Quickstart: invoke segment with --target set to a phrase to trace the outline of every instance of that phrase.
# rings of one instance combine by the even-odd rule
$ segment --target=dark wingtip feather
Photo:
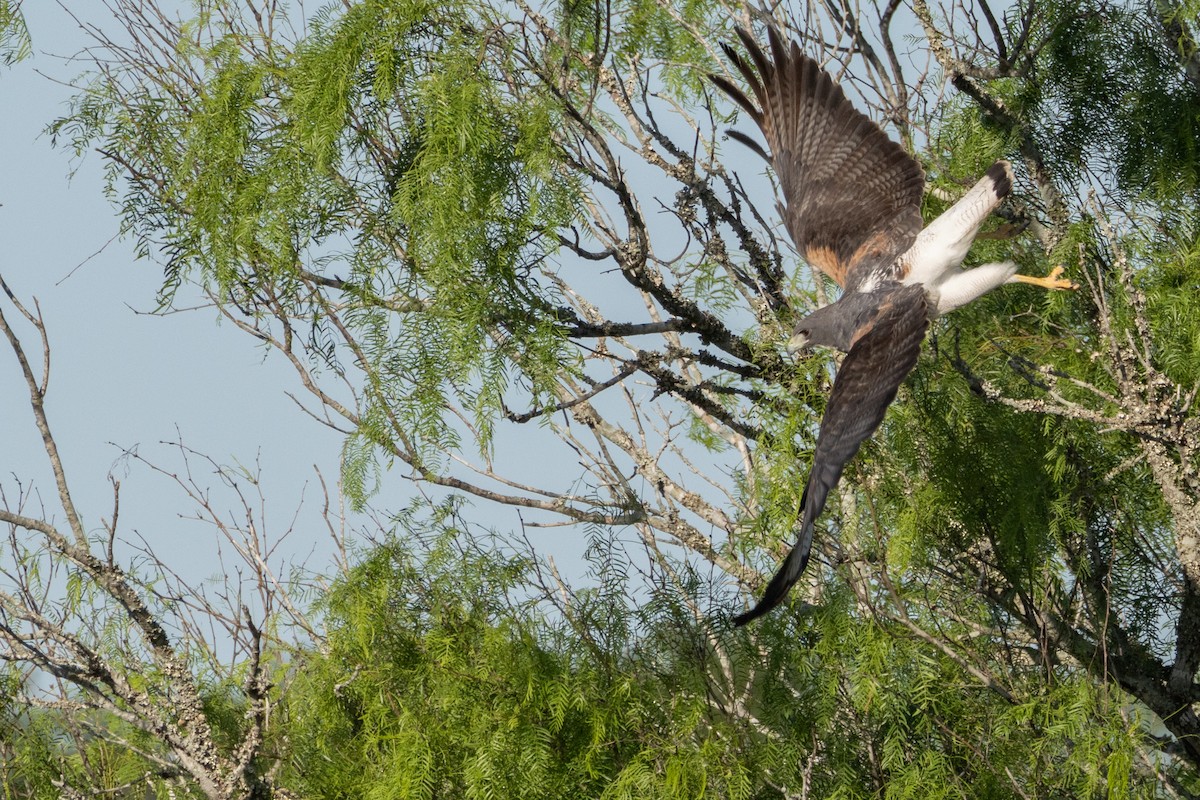
[[[998,198],[1005,198],[1012,190],[1013,175],[1010,162],[1005,160],[1001,160],[996,162],[987,170],[986,175],[992,180],[993,186],[993,190]]]
[[[733,617],[732,620],[735,627],[741,627],[752,621],[765,612],[759,612],[757,608],[750,611]]]
[[[767,28],[769,46],[772,52],[773,59],[776,64],[786,63],[790,58],[788,43],[784,41],[780,32],[775,25],[768,25]]]
[[[765,160],[769,162],[772,160],[769,155],[760,144],[748,136],[736,130],[730,129],[726,133],[731,138],[747,147]]]
[[[734,625],[740,627],[769,612],[781,604],[791,589],[804,572],[810,559],[815,521],[824,507],[824,500],[820,491],[811,496],[807,485],[801,497],[802,519],[801,529],[795,544],[768,584],[757,604],[750,610],[733,618]],[[813,507],[809,507],[809,499],[814,500]]]
[[[806,569],[811,552],[812,538],[812,522],[807,525],[807,537],[803,530],[796,545],[788,555],[769,583],[758,603],[750,610],[733,618],[734,625],[740,627],[771,611],[781,603]]]
[[[743,43],[749,51],[753,52],[759,49],[757,43],[751,33],[745,28],[737,24],[734,28],[734,32]]]
[[[750,100],[742,90],[722,76],[710,73],[708,77],[713,84],[749,114],[757,124],[761,119],[761,113]]]

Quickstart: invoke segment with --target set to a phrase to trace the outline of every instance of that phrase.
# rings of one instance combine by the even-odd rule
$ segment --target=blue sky
[[[132,448],[168,470],[183,468],[177,452],[159,442],[179,440],[225,464],[261,465],[272,520],[282,533],[307,490],[305,519],[314,519],[319,506],[314,465],[332,485],[337,479],[341,436],[310,421],[284,393],[295,388],[294,374],[211,311],[152,316],[161,268],[151,260],[136,261],[130,242],[120,240],[117,213],[102,192],[102,159],[94,153],[76,161],[68,150],[53,147],[44,126],[65,112],[72,90],[63,83],[78,76],[83,66],[63,60],[85,43],[85,36],[56,2],[24,4],[35,55],[0,74],[0,139],[6,153],[0,164],[0,274],[23,302],[40,304],[47,325],[52,354],[48,412],[78,507],[89,529],[96,530],[112,510],[111,472],[122,481],[121,532],[131,540],[142,536],[156,552],[195,579],[218,573],[213,531],[188,520],[189,504],[167,478],[118,460],[124,448]],[[6,343],[0,352],[0,483],[11,498],[18,482],[39,487],[48,515],[63,520],[16,360]],[[321,570],[331,550],[317,525],[303,525],[289,541],[289,556]],[[34,332],[5,300],[4,313],[23,336],[33,358],[41,359]],[[104,14],[103,3],[88,4],[93,13]]]

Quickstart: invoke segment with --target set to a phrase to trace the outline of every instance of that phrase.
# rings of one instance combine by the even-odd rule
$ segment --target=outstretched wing
[[[876,315],[859,329],[836,377],[821,426],[812,467],[802,500],[801,523],[796,544],[768,585],[758,605],[733,620],[740,626],[766,613],[779,604],[806,568],[810,556],[815,521],[822,511],[829,493],[837,484],[847,463],[880,424],[902,381],[915,366],[928,323],[928,302],[922,286],[894,284],[895,288],[884,296]]]
[[[908,249],[923,226],[919,210],[925,181],[921,166],[864,114],[855,109],[841,90],[814,60],[803,54],[796,43],[785,45],[774,28],[768,28],[772,62],[743,28],[737,31],[753,66],[727,45],[722,45],[731,61],[746,80],[754,100],[720,75],[709,78],[750,114],[764,134],[771,154],[737,131],[729,133],[772,163],[785,198],[784,221],[804,260],[836,280],[846,290],[853,290],[871,274],[893,269],[897,258]]]

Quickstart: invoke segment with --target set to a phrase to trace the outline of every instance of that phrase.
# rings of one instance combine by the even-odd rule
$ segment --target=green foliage
[[[746,545],[777,541],[788,542],[794,537],[793,529],[800,509],[800,496],[795,488],[806,480],[805,466],[811,459],[811,451],[815,443],[814,419],[818,419],[823,406],[823,398],[818,387],[827,375],[825,360],[818,357],[807,361],[814,371],[813,377],[806,381],[804,373],[798,369],[796,383],[792,386],[768,393],[766,402],[777,412],[786,409],[787,413],[764,414],[763,447],[759,450],[753,482],[747,481],[743,473],[734,473],[732,478],[738,481],[738,488],[756,513],[745,521],[746,531],[740,542]]]
[[[162,767],[142,754],[154,751],[157,746],[151,734],[137,730],[113,715],[79,710],[65,715],[61,709],[31,707],[16,695],[39,691],[32,681],[11,671],[6,673],[0,691],[0,800],[59,800],[65,786],[123,800],[143,800],[148,787],[155,789],[160,797],[168,795],[168,782],[160,777]],[[169,785],[176,798],[197,798],[201,795],[174,781]]]
[[[446,507],[431,524],[407,518],[408,530],[378,547],[334,588],[325,604],[329,636],[323,647],[304,656],[287,700],[288,738],[293,749],[288,780],[308,797],[659,797],[748,796],[749,779],[738,758],[739,745],[716,734],[728,725],[708,719],[694,668],[672,658],[688,640],[679,629],[660,625],[644,642],[627,623],[634,612],[613,588],[629,588],[614,569],[614,552],[601,547],[595,555],[602,582],[561,620],[527,600],[535,576],[528,561],[493,550],[475,551]]]
[[[899,797],[1012,798],[1024,796],[1155,796],[1157,782],[1128,769],[1128,757],[1142,746],[1144,732],[1125,718],[1119,693],[1100,688],[1082,671],[1064,669],[1047,689],[1042,664],[1015,664],[1001,641],[973,635],[992,613],[985,606],[964,596],[945,594],[926,571],[904,571],[912,579],[894,588],[903,595],[924,595],[937,615],[926,620],[916,603],[908,607],[916,622],[939,630],[975,663],[1005,671],[1012,700],[985,686],[944,651],[910,635],[906,627],[862,614],[863,602],[833,587],[820,608],[798,616],[767,616],[758,635],[761,657],[741,652],[736,658],[741,669],[760,669],[748,709],[774,736],[754,742],[747,752],[771,765],[771,775],[796,787],[804,780],[811,797]],[[775,760],[787,754],[796,772],[789,773]],[[887,595],[882,586],[872,602],[882,603]]]
[[[1160,20],[1155,18],[1156,5],[1072,2],[1038,3],[1033,37],[1046,42],[1034,63],[1036,71],[1024,84],[1020,105],[1036,127],[1040,145],[1064,176],[1086,170],[1109,173],[1130,198],[1149,192],[1161,198],[1197,192],[1200,176],[1196,169],[1198,137],[1200,133],[1200,96],[1195,85],[1181,78],[1179,53],[1171,50]],[[1183,19],[1194,22],[1196,14],[1182,5],[1178,12]]]
[[[970,186],[999,158],[1011,153],[1016,143],[1012,132],[1003,130],[989,123],[976,107],[959,97],[944,104],[938,111],[938,124],[929,149],[929,178],[938,186],[955,198],[961,194],[964,184]],[[927,191],[924,199],[926,206],[922,213],[926,220],[932,220],[952,204]],[[1011,92],[1011,82],[997,83],[990,86],[1002,96],[1008,88]]]
[[[634,59],[663,62],[659,75],[667,89],[691,97],[698,97],[706,86],[703,73],[696,70],[694,66],[707,64],[711,56],[704,40],[695,33],[718,29],[727,9],[712,0],[688,0],[667,5],[649,0],[625,0],[604,4],[582,0],[565,0],[556,4],[557,26],[572,49],[604,58],[616,58],[619,63]],[[590,82],[590,74],[584,73],[585,84]]]
[[[9,668],[3,674],[3,682],[0,686],[0,792],[4,800],[15,800],[19,798],[58,798],[58,791],[53,782],[60,777],[60,768],[54,757],[53,741],[45,715],[29,715],[15,698],[24,687],[25,683],[16,671]]]
[[[1195,313],[1194,298],[1196,290],[1200,285],[1200,222],[1195,207],[1180,203],[1179,207],[1169,208],[1159,224],[1145,235],[1127,239],[1128,257],[1135,259],[1139,267],[1137,289],[1145,292],[1160,368],[1174,381],[1182,385],[1194,385],[1200,381],[1200,317]]]
[[[286,783],[304,797],[763,797],[883,797],[1154,796],[1157,788],[1138,762],[1147,750],[1135,706],[1070,643],[1047,648],[1034,607],[1091,623],[1118,618],[1128,643],[1096,624],[1083,631],[1151,674],[1156,655],[1170,651],[1171,604],[1153,587],[1170,546],[1170,516],[1132,437],[981,401],[984,382],[1012,401],[1045,398],[1050,368],[1064,375],[1057,397],[1111,414],[1098,392],[1113,390],[1093,304],[1013,286],[932,325],[932,346],[873,441],[866,444],[820,523],[840,558],[812,567],[822,589],[813,608],[796,603],[742,631],[725,625],[731,591],[689,563],[658,552],[632,562],[616,532],[589,528],[589,587],[562,604],[536,561],[480,544],[452,504],[400,518],[394,532],[337,581],[320,608],[327,636],[296,656],[272,733]],[[273,335],[309,337],[318,369],[355,371],[356,427],[343,448],[343,487],[354,505],[364,506],[394,456],[420,479],[442,471],[455,451],[472,445],[490,457],[494,423],[510,391],[534,408],[553,406],[559,379],[587,381],[579,361],[593,342],[566,346],[555,268],[540,270],[585,202],[584,160],[596,156],[598,185],[610,180],[598,140],[628,132],[600,85],[599,65],[657,64],[646,86],[648,111],[698,97],[710,52],[702,35],[728,16],[712,2],[565,3],[552,7],[557,35],[519,53],[501,8],[459,0],[367,0],[329,6],[296,45],[240,35],[183,37],[177,69],[101,80],[53,130],[77,147],[111,151],[125,222],[144,250],[166,252],[165,303],[190,279]],[[1039,150],[1073,208],[1093,185],[1109,187],[1152,222],[1107,232],[1091,209],[1055,226],[1049,254],[1028,242],[978,242],[970,262],[1014,258],[1031,275],[1057,264],[1098,277],[1116,341],[1140,335],[1131,312],[1144,295],[1160,367],[1181,387],[1200,383],[1196,191],[1197,98],[1170,43],[1133,4],[1043,2],[1036,9],[1028,59],[986,87],[1017,123],[990,118],[964,97],[935,112],[924,159],[933,188],[923,212],[935,217],[996,158]],[[790,540],[831,373],[824,353],[784,375],[712,368],[729,409],[745,408],[762,435],[746,447],[753,474],[739,473],[738,498],[751,512],[727,550]],[[741,291],[705,240],[703,253],[652,275],[713,316],[745,313]],[[219,684],[204,699],[223,747],[236,741],[247,709],[239,691]],[[47,734],[22,740],[28,785],[77,762]],[[612,437],[600,434],[614,484],[642,469]],[[715,452],[726,440],[695,418],[692,440]],[[67,606],[75,611],[94,599],[68,574]],[[1039,224],[1044,210],[1017,163],[1019,187]],[[1115,266],[1117,248],[1137,266],[1131,286]],[[123,776],[131,765],[89,742]],[[640,267],[615,258],[615,274]],[[162,676],[135,676],[152,690]]]
[[[617,539],[595,537],[588,557],[596,587],[577,593],[569,607],[549,607],[536,563],[505,550],[478,547],[479,537],[462,528],[452,504],[425,521],[406,513],[396,536],[381,544],[334,587],[323,604],[328,639],[298,660],[282,712],[291,755],[284,784],[309,797],[775,797],[775,787],[804,787],[811,797],[1006,798],[1033,795],[1153,797],[1157,787],[1129,765],[1141,745],[1142,731],[1115,696],[1078,670],[1062,669],[1048,685],[1042,663],[1008,664],[1010,698],[988,688],[947,654],[892,623],[862,615],[862,602],[834,583],[819,610],[769,615],[752,635],[745,630],[706,637],[682,597],[723,612],[728,599],[685,564],[674,563],[676,586],[650,586],[630,577],[632,564]],[[984,604],[946,595],[955,615],[935,621],[955,641],[997,667],[1011,657],[1000,640],[973,637],[971,625],[992,613]],[[941,592],[916,570],[901,591]]]
[[[31,53],[31,43],[23,14],[21,13],[18,0],[0,0],[0,65],[10,66],[29,57]]]
[[[547,396],[559,371],[572,361],[552,314],[555,292],[537,280],[531,269],[558,246],[554,232],[573,216],[579,193],[563,169],[550,132],[560,125],[552,105],[535,88],[509,80],[523,70],[489,32],[497,22],[488,8],[469,2],[366,2],[320,15],[302,45],[256,50],[231,33],[207,46],[181,43],[184,68],[125,94],[101,79],[52,130],[81,149],[95,146],[129,155],[165,180],[132,186],[123,200],[126,224],[147,253],[162,247],[167,256],[163,301],[168,303],[184,279],[197,279],[213,294],[261,317],[282,315],[309,326],[327,362],[339,370],[345,357],[368,377],[360,428],[347,446],[348,477],[367,480],[379,450],[414,449],[434,467],[438,456],[460,444],[443,411],[451,397],[473,414],[474,445],[486,453],[504,392],[517,377],[529,386],[536,402]],[[354,347],[337,344],[342,332],[329,326],[322,300],[302,288],[318,273],[340,285]],[[371,485],[356,481],[348,489],[361,502]]]

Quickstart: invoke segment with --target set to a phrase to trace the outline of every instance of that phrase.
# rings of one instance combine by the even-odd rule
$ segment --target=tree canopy
[[[164,310],[187,285],[247,338],[293,366],[312,418],[345,434],[340,486],[353,508],[375,515],[375,528],[346,541],[347,564],[315,601],[247,545],[239,549],[260,589],[255,605],[177,602],[191,593],[157,562],[124,563],[113,555],[116,511],[105,535],[80,522],[58,465],[59,516],[29,516],[24,495],[0,495],[10,536],[0,595],[0,656],[9,664],[0,783],[11,796],[108,790],[204,797],[1188,797],[1200,792],[1200,425],[1199,56],[1195,2],[809,2],[768,8],[714,0],[554,4],[345,0],[310,15],[269,2],[199,2],[180,19],[151,3],[115,1],[111,28],[99,25],[74,105],[49,131],[70,152],[102,158],[122,229],[157,267]],[[926,168],[925,218],[943,211],[997,158],[1013,160],[1017,186],[973,249],[967,264],[1012,259],[1031,275],[1062,265],[1081,290],[1063,295],[1010,286],[934,322],[918,367],[819,520],[815,561],[788,605],[744,630],[729,625],[789,545],[830,379],[830,353],[791,358],[782,350],[795,319],[830,299],[831,288],[797,258],[779,224],[769,173],[724,130],[754,131],[705,76],[731,73],[718,48],[736,23],[757,33],[774,24],[817,59]],[[567,577],[509,521],[588,538],[588,574]],[[58,464],[35,353],[2,317],[52,463]],[[192,478],[176,478],[182,500],[234,541],[258,542],[254,524],[231,523]],[[0,58],[24,46],[15,4],[0,4]],[[260,519],[232,470],[214,471],[247,520]],[[406,484],[426,498],[411,508],[386,507],[387,488]],[[13,300],[10,309],[44,335],[38,312]],[[218,619],[235,658],[203,628]],[[43,606],[64,585],[68,603],[52,615]]]

